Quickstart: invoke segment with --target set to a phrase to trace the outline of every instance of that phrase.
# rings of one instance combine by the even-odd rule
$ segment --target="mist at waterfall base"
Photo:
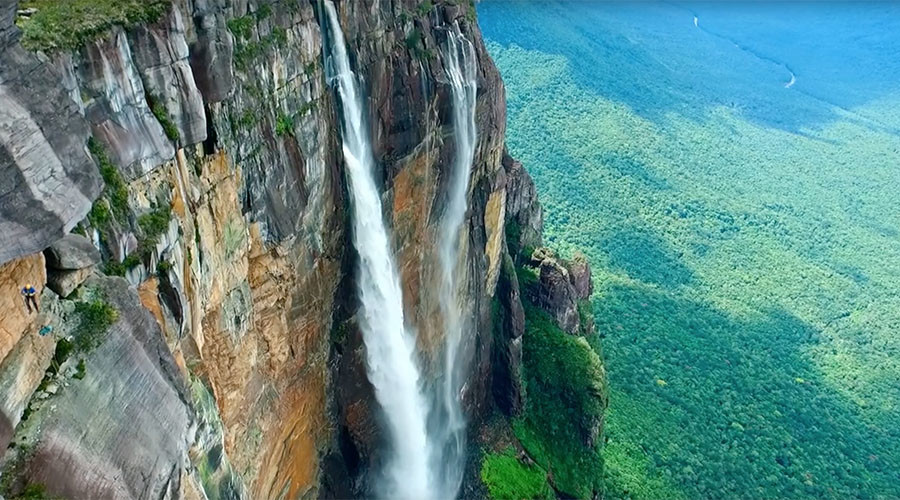
[[[468,325],[461,313],[462,307],[459,301],[457,276],[462,274],[460,267],[460,249],[466,242],[462,231],[467,205],[467,195],[470,172],[474,157],[476,136],[475,113],[477,87],[474,46],[464,38],[456,22],[448,33],[445,57],[445,67],[451,88],[455,155],[450,171],[448,199],[440,224],[438,245],[441,276],[439,300],[445,328],[444,342],[443,373],[434,391],[433,411],[429,419],[429,430],[436,444],[432,451],[432,468],[436,473],[436,488],[440,498],[455,498],[459,490],[465,465],[465,419],[461,406],[461,396],[468,364],[462,355]]]
[[[432,497],[428,436],[426,432],[427,405],[421,390],[420,374],[416,359],[415,339],[406,328],[402,307],[402,292],[387,233],[382,217],[381,201],[373,178],[374,164],[371,144],[364,117],[364,103],[357,87],[356,76],[351,70],[345,42],[334,5],[328,0],[324,5],[328,20],[330,36],[329,80],[337,87],[342,107],[342,131],[343,151],[351,197],[354,244],[359,256],[357,284],[361,305],[359,321],[365,345],[367,373],[375,393],[375,397],[383,412],[391,447],[381,480],[375,482],[378,494],[384,498],[427,499]]]

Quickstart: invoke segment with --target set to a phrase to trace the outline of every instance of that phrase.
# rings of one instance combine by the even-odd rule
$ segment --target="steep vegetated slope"
[[[607,496],[614,498],[892,498],[900,496],[900,398],[897,325],[900,283],[900,213],[897,120],[897,6],[828,4],[696,5],[527,2],[482,2],[478,11],[490,51],[508,84],[509,151],[529,167],[546,210],[546,240],[565,255],[582,248],[592,260],[597,288],[593,306],[608,362],[610,396],[605,459]]]
[[[364,350],[357,317],[356,264],[335,94],[329,84],[320,2],[299,0],[1,1],[0,6],[0,300],[0,440],[3,496],[90,498],[344,498],[374,491],[370,473],[386,461],[379,411],[366,376]],[[541,247],[542,212],[526,169],[506,155],[504,87],[483,45],[471,1],[339,1],[339,22],[364,93],[379,190],[402,286],[405,318],[416,337],[426,385],[441,377],[443,337],[437,238],[449,191],[449,173],[456,151],[445,48],[453,25],[474,49],[478,89],[475,122],[477,132],[455,282],[461,315],[469,320],[459,359],[466,369],[461,399],[472,437],[465,495],[520,496],[522,474],[534,491],[589,497],[597,492],[605,392],[603,364],[588,342],[593,324],[584,302],[591,292],[590,269],[582,258],[564,261]],[[40,313],[26,310],[18,290],[31,283],[39,290]]]

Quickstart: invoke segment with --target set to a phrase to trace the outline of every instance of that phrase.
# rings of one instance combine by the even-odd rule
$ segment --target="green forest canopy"
[[[605,452],[607,495],[613,498],[900,498],[900,230],[899,91],[885,91],[851,103],[853,86],[866,83],[850,74],[805,92],[801,70],[795,88],[784,88],[788,76],[778,60],[763,59],[751,43],[744,49],[692,25],[693,11],[652,4],[642,11],[592,5],[483,2],[478,13],[492,55],[506,82],[509,111],[508,148],[533,174],[545,208],[547,243],[569,254],[579,248],[589,255],[595,270],[595,309],[609,376],[610,398]],[[870,28],[864,11],[847,24]],[[835,33],[837,40],[851,39],[854,33]],[[801,68],[814,73],[814,60]],[[671,22],[683,14],[683,27]]]

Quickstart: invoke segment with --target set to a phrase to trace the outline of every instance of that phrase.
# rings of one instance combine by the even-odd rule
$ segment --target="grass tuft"
[[[48,51],[77,49],[87,42],[105,35],[115,26],[130,27],[139,24],[156,22],[169,8],[170,0],[27,0],[20,3],[20,9],[33,8],[38,10],[29,17],[23,17],[16,21],[23,33],[22,42],[27,49]]]

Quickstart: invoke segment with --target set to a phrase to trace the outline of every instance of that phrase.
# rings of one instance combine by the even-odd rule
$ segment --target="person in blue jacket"
[[[29,314],[32,313],[32,306],[35,312],[40,312],[39,307],[36,298],[37,293],[35,289],[30,283],[23,288],[21,292],[24,298],[25,304],[28,310]]]

